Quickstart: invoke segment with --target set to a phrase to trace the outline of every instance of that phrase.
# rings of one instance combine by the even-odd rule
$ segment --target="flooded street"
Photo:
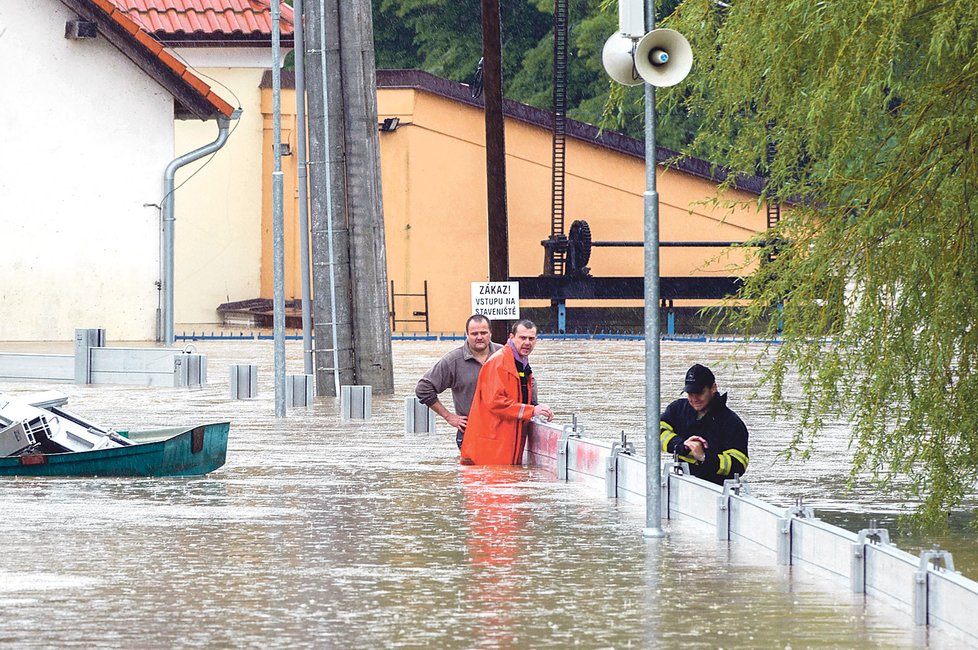
[[[606,499],[603,493],[582,485],[559,483],[538,469],[459,467],[453,435],[443,421],[435,434],[404,434],[404,401],[425,369],[458,341],[395,341],[395,396],[374,396],[372,421],[341,424],[334,398],[275,419],[271,341],[205,341],[192,344],[208,357],[209,386],[199,390],[0,383],[0,392],[56,388],[70,394],[69,408],[116,429],[232,421],[227,465],[207,477],[192,479],[1,479],[3,553],[0,563],[0,647],[225,648],[359,647],[540,648],[960,647],[961,640],[913,626],[908,615],[849,592],[848,586],[776,563],[747,546],[716,542],[714,530],[666,521],[667,539],[643,539],[644,507]],[[847,438],[833,430],[809,461],[782,462],[777,456],[792,433],[789,424],[771,422],[765,402],[747,400],[758,379],[749,366],[757,350],[742,352],[733,344],[665,342],[662,348],[663,406],[678,396],[686,367],[697,361],[714,367],[720,387],[751,430],[749,481],[756,497],[787,507],[800,497],[820,515],[849,520],[850,530],[893,516],[907,506],[862,490],[847,495],[841,486],[848,470]],[[618,438],[622,430],[641,449],[644,426],[642,342],[638,341],[544,341],[531,359],[542,397],[565,423],[575,413],[590,437]],[[229,400],[228,365],[259,363],[259,398]],[[958,569],[975,578],[976,552],[968,532],[946,539]],[[71,352],[71,344],[4,344],[0,350]],[[301,371],[301,343],[289,341],[289,373]]]

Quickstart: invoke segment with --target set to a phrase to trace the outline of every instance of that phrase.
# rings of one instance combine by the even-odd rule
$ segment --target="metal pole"
[[[327,242],[329,273],[330,310],[334,388],[334,396],[340,398],[340,375],[337,326],[336,255],[334,248],[333,220],[334,214],[332,191],[330,139],[330,125],[327,80],[326,50],[327,46],[325,15],[325,0],[320,0],[319,29],[322,85],[321,83],[323,112],[325,191],[327,234]]]
[[[644,273],[645,309],[645,368],[646,380],[645,397],[646,423],[645,432],[646,454],[646,526],[643,532],[644,537],[664,537],[665,533],[661,525],[661,474],[659,428],[661,410],[660,399],[660,348],[659,315],[660,290],[659,279],[659,204],[656,186],[655,99],[655,87],[645,82],[645,140],[646,190],[644,194],[644,212],[645,258]],[[645,0],[645,20],[647,33],[655,28],[654,0]]]
[[[481,0],[482,12],[485,116],[487,171],[488,247],[489,280],[493,282],[509,280],[509,262],[503,103],[502,90],[500,0]],[[494,320],[491,324],[492,340],[502,343],[507,337],[506,321]]]
[[[306,136],[305,93],[305,53],[303,17],[303,0],[295,0],[293,6],[294,28],[295,82],[296,110],[296,132],[298,167],[298,192],[301,287],[301,296],[304,373],[308,375],[314,374],[313,360],[311,313],[310,249],[309,234]]]
[[[163,293],[163,342],[169,346],[173,345],[175,337],[174,330],[174,290],[175,212],[175,175],[178,169],[222,148],[228,139],[230,132],[230,119],[239,119],[241,109],[237,109],[230,118],[222,116],[217,117],[218,129],[218,136],[213,142],[174,159],[167,166],[164,172],[164,191],[162,203],[163,259],[162,289]]]
[[[284,227],[283,176],[281,165],[281,112],[280,7],[280,0],[272,0],[271,5],[272,31],[272,74],[273,96],[273,136],[274,158],[273,185],[273,319],[275,398],[275,417],[284,417],[286,413],[286,387],[284,289]]]

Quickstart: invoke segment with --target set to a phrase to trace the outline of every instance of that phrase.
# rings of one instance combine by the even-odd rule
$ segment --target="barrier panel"
[[[198,386],[206,384],[206,356],[187,350],[168,348],[105,348],[105,329],[75,329],[75,355],[30,354],[26,353],[0,353],[0,380],[74,381],[79,384],[114,384],[173,387],[182,386]]]
[[[90,358],[90,384],[109,384],[159,386],[171,387],[206,383],[206,364],[202,369],[199,363],[193,363],[191,358],[186,364],[182,363],[184,357],[203,356],[186,354],[182,350],[170,348],[126,348],[94,347],[89,349]],[[189,374],[185,377],[181,372],[185,370]]]
[[[24,353],[0,353],[0,380],[38,380],[72,382],[75,378],[75,357],[71,355],[39,354]]]
[[[927,625],[967,636],[972,646],[978,643],[978,584],[954,571],[951,554],[936,549],[913,556],[890,543],[886,529],[868,528],[855,533],[820,521],[811,509],[799,503],[792,507],[777,507],[752,496],[748,482],[734,479],[726,481],[723,487],[690,476],[684,462],[663,462],[661,469],[662,518],[694,520],[715,528],[718,539],[736,543],[749,543],[767,552],[780,564],[796,566],[849,583],[854,592],[877,598],[912,615],[916,625]],[[552,471],[558,479],[603,486],[608,496],[645,504],[646,458],[635,455],[627,443],[592,440],[584,437],[582,427],[534,421],[524,457],[526,463]]]

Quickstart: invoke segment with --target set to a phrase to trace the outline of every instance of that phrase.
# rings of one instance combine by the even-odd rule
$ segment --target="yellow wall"
[[[258,88],[264,70],[256,68],[202,68],[207,79],[220,79],[221,87],[244,109],[240,119],[231,123],[232,132],[225,146],[215,154],[181,168],[176,175],[174,288],[176,331],[180,332],[188,324],[210,324],[219,321],[216,307],[225,302],[255,297],[259,287],[258,268],[261,254],[257,232],[262,216],[261,198],[267,175],[262,174],[261,124],[263,111],[259,104]],[[181,155],[214,141],[218,134],[216,121],[176,121],[176,154]]]
[[[470,312],[470,282],[488,280],[488,252],[485,167],[485,126],[483,109],[416,88],[378,88],[379,118],[400,117],[400,127],[379,137],[389,280],[393,281],[396,293],[421,293],[427,280],[431,331],[459,331]],[[566,150],[565,228],[578,218],[588,221],[594,240],[643,240],[644,160],[609,148],[569,137]],[[544,247],[539,243],[550,236],[551,136],[549,129],[508,118],[505,126],[510,262],[510,276],[537,276],[543,272]],[[753,208],[732,210],[699,203],[715,195],[716,183],[681,171],[657,169],[657,186],[660,196],[660,238],[664,241],[743,241],[766,227],[766,214]],[[718,261],[719,248],[662,248],[660,265],[662,276],[730,275],[729,259]],[[593,276],[642,276],[644,266],[641,248],[594,248],[589,264]],[[294,186],[286,182],[287,297],[298,297],[300,285],[296,249]],[[262,296],[271,297],[271,183],[265,180],[262,258]],[[397,297],[395,305],[400,320],[423,308],[423,298]],[[621,304],[641,305],[641,301],[568,301],[569,306]],[[283,139],[295,146],[291,115],[283,118]],[[751,203],[757,196],[734,190],[725,199]],[[284,160],[285,179],[294,178],[295,155]],[[397,324],[396,331],[423,331],[424,324]],[[266,117],[266,153],[271,151],[271,116]],[[283,90],[282,106],[294,106],[293,94]],[[271,94],[266,90],[263,105],[266,115],[271,112]],[[265,178],[270,179],[272,159],[268,153]],[[548,304],[542,301],[523,301],[523,306]]]

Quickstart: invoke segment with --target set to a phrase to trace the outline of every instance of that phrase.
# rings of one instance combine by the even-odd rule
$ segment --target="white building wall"
[[[0,8],[0,64],[4,77],[0,112],[0,340],[71,340],[75,328],[105,327],[110,340],[146,340],[156,338],[160,269],[160,211],[144,204],[160,204],[163,169],[173,157],[173,97],[103,38],[77,41],[64,38],[65,22],[77,17],[58,0],[36,0],[32,2],[4,2]]]

